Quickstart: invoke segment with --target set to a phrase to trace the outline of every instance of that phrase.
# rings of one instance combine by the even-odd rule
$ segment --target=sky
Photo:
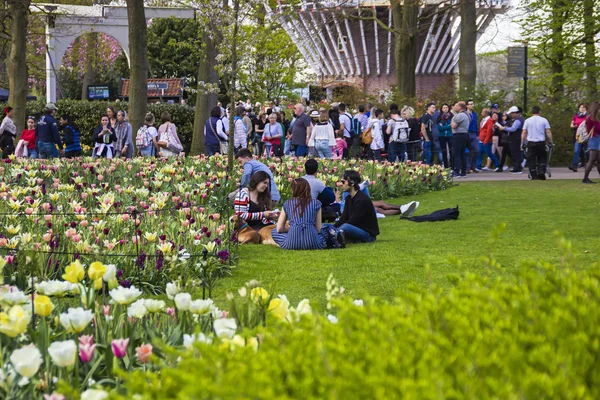
[[[505,49],[510,46],[518,46],[521,45],[515,41],[521,40],[521,30],[520,26],[516,21],[523,12],[517,8],[513,8],[504,14],[496,16],[485,32],[480,38],[477,43],[477,53],[483,53],[492,52]]]

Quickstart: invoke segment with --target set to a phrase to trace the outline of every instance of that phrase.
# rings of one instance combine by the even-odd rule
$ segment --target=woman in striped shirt
[[[237,216],[242,219],[251,227],[256,231],[268,225],[272,225],[274,220],[278,217],[278,213],[274,211],[270,211],[271,205],[270,178],[266,172],[259,171],[252,175],[247,187],[240,190],[237,194],[234,201],[234,209]]]

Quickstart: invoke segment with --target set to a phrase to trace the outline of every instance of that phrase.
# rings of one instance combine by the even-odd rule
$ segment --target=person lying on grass
[[[375,208],[377,218],[384,218],[388,215],[401,215],[404,217],[412,217],[414,213],[419,206],[420,203],[415,200],[403,205],[398,205],[379,200],[372,200],[373,205]],[[336,202],[339,204],[343,213],[344,206],[348,193],[344,191],[341,195],[339,191],[336,191]],[[365,193],[369,198],[370,196],[368,188],[370,182],[367,180],[359,184],[359,190]]]

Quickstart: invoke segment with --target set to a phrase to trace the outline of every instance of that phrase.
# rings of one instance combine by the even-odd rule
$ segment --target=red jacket
[[[480,125],[479,140],[484,144],[488,144],[492,142],[493,140],[493,132],[494,122],[491,117],[487,119],[487,121],[481,127]]]
[[[23,131],[20,138],[21,139],[28,142],[27,146],[28,150],[34,149],[36,144],[36,131],[34,130],[23,130]]]

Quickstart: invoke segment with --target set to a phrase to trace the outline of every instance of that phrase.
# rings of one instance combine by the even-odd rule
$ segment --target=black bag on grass
[[[404,217],[400,218],[415,222],[430,222],[441,221],[454,220],[458,219],[459,215],[458,204],[456,208],[450,208],[434,211],[433,213],[426,215],[412,217],[408,218]]]

